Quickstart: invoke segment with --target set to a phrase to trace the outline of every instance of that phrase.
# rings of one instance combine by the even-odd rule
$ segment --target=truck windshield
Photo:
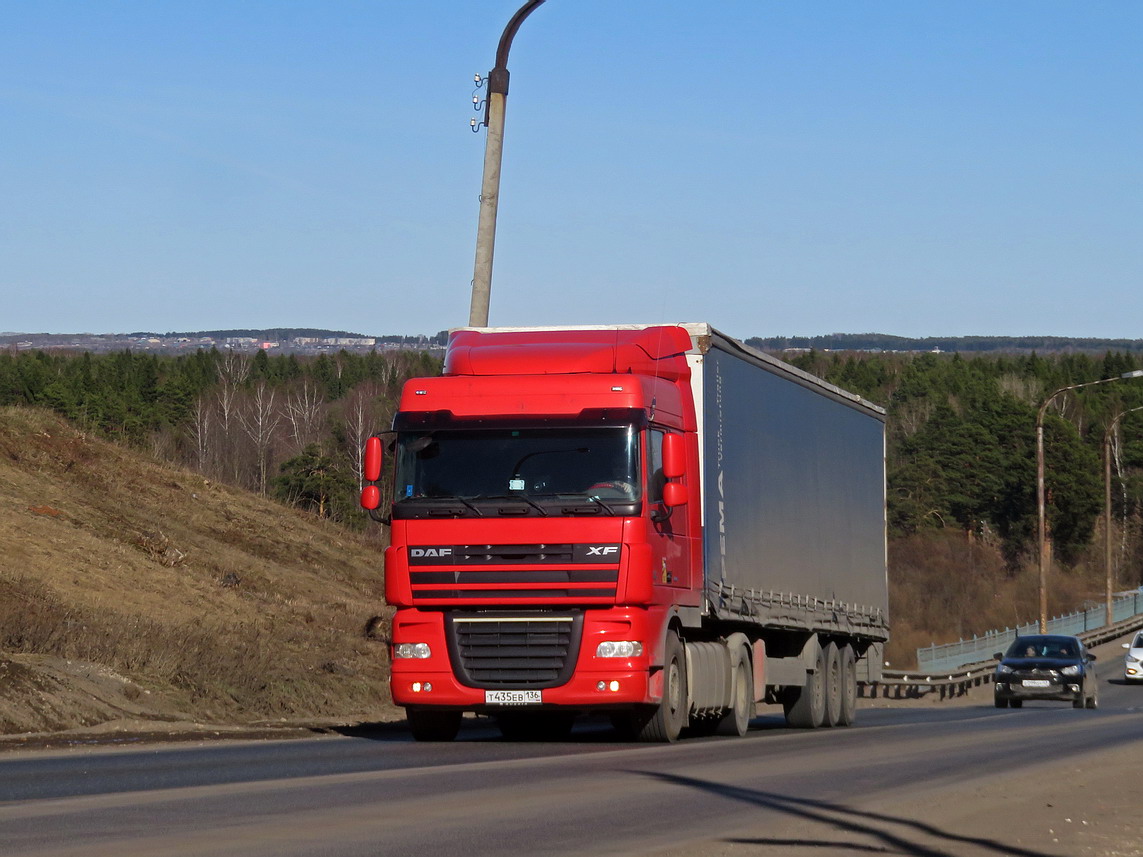
[[[637,430],[631,426],[592,427],[448,429],[401,433],[397,438],[395,500],[399,503],[419,498],[475,502],[485,499],[518,499],[522,501],[596,499],[605,510],[610,503],[633,503],[641,498]]]

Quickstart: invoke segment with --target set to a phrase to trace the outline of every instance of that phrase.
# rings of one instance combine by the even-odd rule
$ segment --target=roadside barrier
[[[964,696],[971,688],[991,683],[996,667],[995,653],[1005,650],[1007,644],[1002,644],[992,650],[986,658],[981,658],[975,663],[961,665],[957,670],[943,671],[904,671],[884,670],[880,682],[858,682],[858,695],[863,698],[904,699],[917,699],[932,695],[944,700]],[[1079,637],[1085,645],[1091,647],[1128,634],[1143,628],[1143,615],[1136,614],[1113,624],[1078,632],[1054,630],[1049,622],[1049,633],[1060,633]],[[1020,633],[1029,634],[1038,633],[1038,624],[1020,628]],[[990,639],[999,640],[1001,635],[995,635]],[[1017,633],[1013,632],[1008,645]]]
[[[1005,650],[1017,636],[1039,633],[1037,622],[1008,629],[988,632],[983,635],[949,644],[937,645],[916,649],[918,672],[933,673],[944,673],[991,659],[995,652]],[[1106,603],[1090,609],[1050,619],[1047,624],[1047,633],[1078,636],[1106,626]],[[1143,614],[1143,591],[1136,591],[1113,599],[1112,624],[1116,625]]]

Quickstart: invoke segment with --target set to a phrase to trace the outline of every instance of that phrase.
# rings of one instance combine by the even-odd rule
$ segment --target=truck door
[[[689,510],[686,506],[676,508],[667,516],[668,509],[662,502],[663,486],[666,480],[663,473],[663,458],[662,454],[664,429],[653,427],[647,432],[647,498],[652,514],[647,518],[650,529],[648,539],[652,552],[652,566],[655,585],[687,588],[691,586],[692,567],[691,554],[691,535],[688,524]]]

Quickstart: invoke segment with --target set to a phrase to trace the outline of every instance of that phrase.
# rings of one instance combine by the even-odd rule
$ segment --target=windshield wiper
[[[614,508],[597,496],[589,494],[585,492],[578,492],[573,495],[577,498],[582,497],[588,501],[595,504],[612,516],[618,515]]]
[[[537,511],[542,516],[548,516],[548,512],[544,508],[527,497],[522,495],[479,495],[470,499],[476,502],[490,500],[503,500],[524,503]]]
[[[485,516],[480,510],[465,499],[460,497],[416,497],[414,498],[403,498],[395,503],[398,507],[403,504],[422,508],[430,515],[445,516],[443,515],[463,516],[463,509],[457,507],[462,506],[477,517]]]

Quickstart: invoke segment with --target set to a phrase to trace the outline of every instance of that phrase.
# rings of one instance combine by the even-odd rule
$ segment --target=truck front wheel
[[[664,648],[663,683],[663,697],[661,702],[645,720],[638,724],[637,740],[644,742],[674,742],[689,722],[689,702],[686,675],[685,651],[682,642],[674,632],[668,632]]]

